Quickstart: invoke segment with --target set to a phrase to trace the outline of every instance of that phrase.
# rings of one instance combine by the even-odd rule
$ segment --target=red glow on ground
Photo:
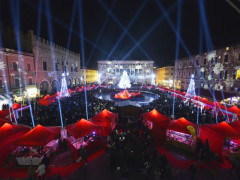
[[[128,99],[132,98],[141,94],[140,92],[136,93],[134,92],[130,92],[129,94],[129,91],[125,89],[124,91],[120,92],[117,94],[115,94],[114,98],[123,99]]]

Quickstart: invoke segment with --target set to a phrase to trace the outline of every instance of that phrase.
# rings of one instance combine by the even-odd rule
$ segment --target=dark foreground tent
[[[1,142],[7,139],[12,137],[13,136],[20,136],[24,134],[30,130],[30,128],[22,125],[16,125],[8,123],[5,123],[0,129],[0,140]]]
[[[38,124],[35,128],[28,132],[18,139],[13,142],[14,145],[19,146],[43,146],[45,145],[52,140],[55,139],[61,130],[61,127],[46,127],[39,125]]]
[[[101,130],[98,130],[97,132],[99,135],[106,136],[110,133],[111,134],[113,129],[114,129],[118,118],[118,114],[117,113],[113,113],[105,109],[104,110],[93,117],[92,120],[93,123],[101,127]]]
[[[180,119],[170,121],[169,125],[168,123],[168,127],[167,129],[183,133],[187,134],[191,134],[187,127],[187,126],[191,126],[194,127],[194,128],[197,133],[198,128],[197,124],[191,122],[187,120],[183,117],[182,118],[178,118]]]
[[[154,109],[150,112],[146,113],[142,113],[141,116],[145,121],[146,125],[151,129],[152,133],[154,136],[155,141],[155,145],[157,145],[157,146],[163,143],[165,143],[166,139],[166,129],[168,125],[169,121],[169,117],[167,117],[160,113],[155,109]]]
[[[240,132],[235,129],[225,122],[225,121],[218,124],[209,124],[201,125],[200,134],[200,138],[204,144],[207,138],[209,141],[211,150],[219,155],[220,158],[222,155],[224,140],[225,139],[238,139],[240,136]]]
[[[75,139],[82,137],[83,137],[90,134],[98,129],[99,129],[99,127],[90,121],[89,121],[85,119],[82,119],[77,122],[73,124],[66,126],[66,129],[70,135],[71,134]]]

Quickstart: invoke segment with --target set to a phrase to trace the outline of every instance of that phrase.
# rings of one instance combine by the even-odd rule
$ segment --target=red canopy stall
[[[30,128],[22,125],[16,125],[8,123],[5,123],[0,129],[0,140],[2,144],[4,140],[5,141],[9,139],[13,136],[17,136],[19,137],[24,134],[30,130]]]
[[[106,136],[110,133],[111,134],[113,129],[115,128],[117,120],[118,120],[118,115],[117,113],[113,113],[105,109],[104,110],[93,117],[92,118],[92,122],[97,125],[101,127],[101,130],[98,130],[97,133],[99,135]]]
[[[55,151],[56,151],[58,145],[57,140],[54,140],[57,136],[61,130],[61,128],[59,127],[44,127],[40,125],[37,125],[36,127],[19,138],[17,140],[13,141],[13,145],[17,146],[17,148],[13,153],[16,157],[16,159],[19,165],[29,165],[33,164],[34,165],[38,165],[42,158],[44,154],[48,154],[46,155],[49,156]],[[35,148],[37,147],[38,149]]]
[[[157,145],[164,143],[166,140],[166,129],[168,125],[169,121],[169,117],[165,116],[157,111],[158,110],[154,109],[150,112],[146,113],[142,113],[141,116],[144,120],[145,125],[150,129],[152,130],[152,134],[154,135],[155,143]]]
[[[195,142],[194,138],[196,138],[196,134],[198,130],[198,125],[187,120],[183,117],[176,120],[172,120],[168,125],[167,129],[167,137],[168,143],[186,150],[189,151],[193,152],[195,147]]]
[[[200,138],[204,143],[207,138],[209,141],[211,150],[219,155],[220,158],[222,155],[224,140],[227,139],[238,139],[240,136],[240,132],[235,129],[225,122],[225,121],[218,124],[209,124],[201,125],[200,136]]]
[[[92,122],[85,119],[82,119],[77,122],[73,124],[66,126],[66,129],[69,133],[70,134],[76,139],[82,137],[83,137],[90,134],[95,131],[99,128],[96,124],[92,123]]]
[[[75,151],[74,149],[78,149],[82,146],[86,148],[86,149],[90,151],[96,147],[98,145],[99,145],[94,132],[101,128],[92,122],[85,119],[82,119],[77,122],[73,124],[66,126],[66,129],[68,133],[74,137],[75,138],[69,137],[71,143],[74,148],[72,152],[76,153]],[[75,153],[75,157],[77,157],[77,156]]]

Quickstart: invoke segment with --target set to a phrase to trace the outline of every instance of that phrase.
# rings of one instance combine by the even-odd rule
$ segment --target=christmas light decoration
[[[194,97],[196,96],[195,89],[194,75],[192,73],[189,86],[187,90],[187,92],[185,96],[187,97],[191,97],[189,98]]]
[[[119,88],[126,89],[126,88],[130,88],[131,86],[130,80],[128,75],[126,71],[124,69],[123,74],[121,77],[119,84],[118,83]]]
[[[66,78],[67,75],[65,71],[63,74],[62,72],[61,86],[60,97],[69,97],[70,95],[68,91],[67,83]]]

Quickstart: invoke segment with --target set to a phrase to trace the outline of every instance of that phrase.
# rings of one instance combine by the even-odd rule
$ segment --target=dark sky
[[[83,17],[84,35],[85,39],[84,43],[85,61],[88,67],[95,68],[97,60],[106,59],[108,55],[124,31],[121,27],[127,27],[129,23],[142,5],[145,4],[135,20],[123,37],[117,47],[113,52],[109,59],[122,59],[124,56],[127,59],[153,59],[157,67],[173,64],[176,53],[176,34],[165,17],[147,36],[146,34],[152,27],[156,21],[160,19],[163,15],[155,0],[150,0],[146,1],[142,0],[104,0],[100,1],[109,9],[112,9],[113,19],[97,0],[83,0],[82,13]],[[206,28],[202,28],[203,32],[202,40],[203,44],[203,51],[206,51],[206,47],[210,48],[218,48],[236,43],[240,43],[240,15],[224,0],[204,0],[204,5],[207,21],[201,21],[208,25],[211,41],[210,41],[205,41],[205,32]],[[74,0],[48,0],[52,18],[51,21],[52,27],[53,41],[62,46],[67,47],[68,36],[71,19],[74,7],[77,7],[74,16],[73,30],[71,37],[70,49],[76,52],[80,52],[79,8],[78,1],[74,4]],[[181,19],[181,35],[182,39],[191,54],[197,54],[199,51],[200,29],[200,19],[205,19],[200,14],[198,0],[182,0]],[[35,0],[20,0],[20,10],[18,16],[20,20],[20,30],[25,31],[32,28],[37,33],[38,17],[38,11],[39,1]],[[11,0],[1,0],[0,8],[1,14],[1,22],[7,25],[14,26],[12,19],[12,12],[10,4]],[[175,28],[177,23],[178,7],[177,0],[159,0],[166,11],[170,8],[172,9],[169,16]],[[40,36],[49,39],[48,32],[46,0],[42,0],[42,10],[40,26]],[[140,45],[142,49],[136,48],[130,54],[126,55],[144,35]],[[180,43],[180,48],[179,57],[189,56]],[[100,37],[96,47],[91,56],[91,52],[98,37]],[[100,36],[99,35],[104,24],[106,24]],[[14,6],[18,0],[12,0]],[[206,46],[206,42],[208,42],[208,45],[212,44],[212,46]],[[89,57],[90,61],[87,63]],[[236,0],[231,1],[236,2]]]

